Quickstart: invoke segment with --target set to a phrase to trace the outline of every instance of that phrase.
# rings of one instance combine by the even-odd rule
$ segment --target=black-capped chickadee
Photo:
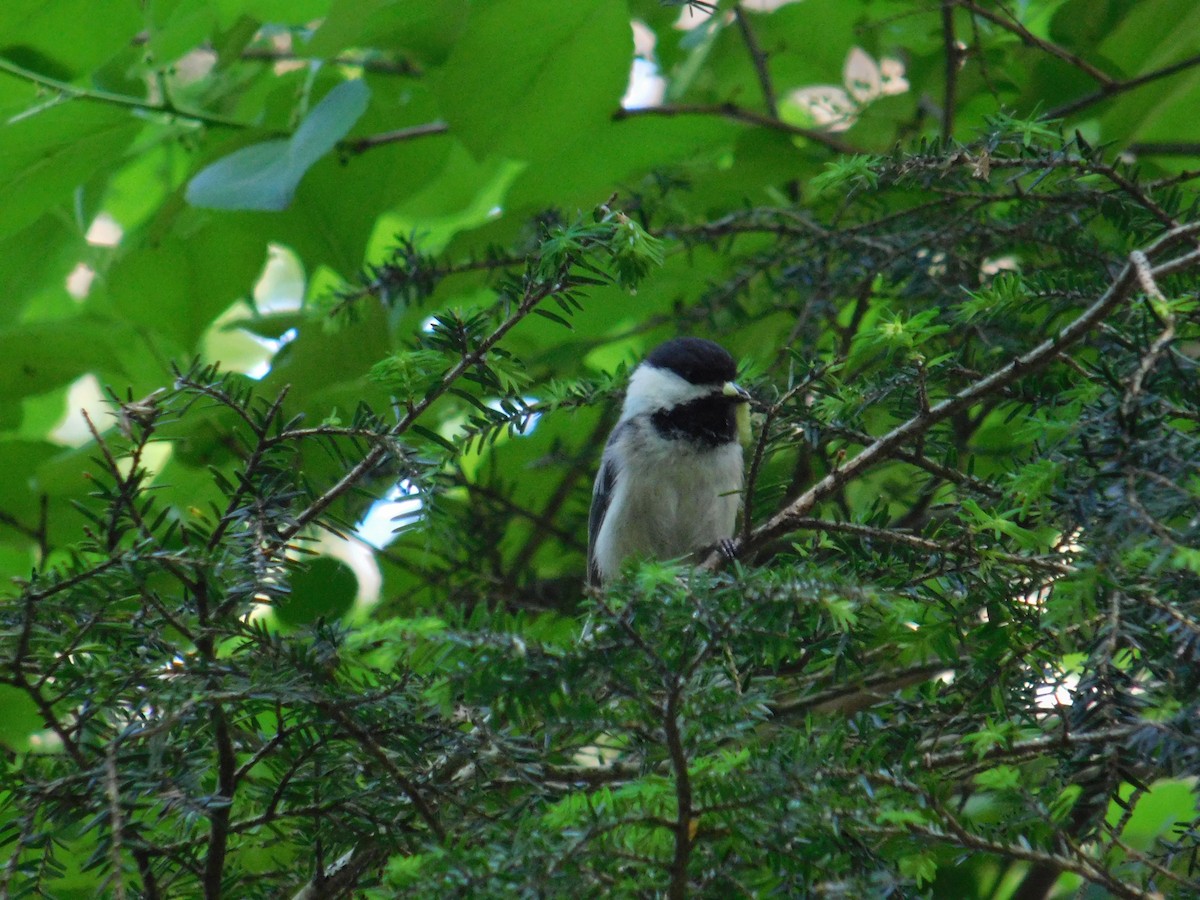
[[[730,354],[716,343],[698,338],[678,338],[659,345],[632,373],[619,421],[608,439],[594,488],[589,520],[588,583],[597,586],[613,579],[626,559],[636,556],[667,560],[725,543],[732,538],[743,482],[743,451],[739,439],[749,439],[748,393],[734,383],[736,364]]]

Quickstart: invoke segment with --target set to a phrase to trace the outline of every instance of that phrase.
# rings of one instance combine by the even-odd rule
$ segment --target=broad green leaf
[[[116,352],[112,342],[115,333],[109,324],[90,317],[80,316],[70,320],[33,323],[13,326],[0,332],[0,397],[20,397],[42,392],[69,382],[85,372],[112,367],[116,361]]]
[[[271,217],[271,228],[279,230],[270,237],[293,248],[310,273],[325,265],[339,272],[343,277],[352,278],[364,262],[367,247],[379,217],[414,194],[423,191],[444,166],[455,143],[452,137],[441,133],[412,140],[379,144],[363,154],[352,154],[344,161],[328,156],[313,167],[301,183],[291,207],[281,215]],[[414,85],[403,79],[369,73],[363,77],[371,89],[371,102],[355,130],[362,134],[377,134],[412,125],[436,120],[439,113],[430,91],[423,85]]]
[[[465,33],[456,44],[436,85],[451,130],[480,158],[497,153],[523,159],[543,158],[608,119],[617,109],[628,78],[634,47],[625,3],[608,0],[578,0],[569,4],[548,0],[505,0],[473,6]]]
[[[1117,77],[1132,77],[1179,61],[1194,54],[1200,47],[1200,7],[1191,0],[1145,0],[1128,6],[1129,13],[1099,42],[1097,50],[1108,61],[1114,62],[1122,68],[1110,73]]]
[[[152,0],[147,5],[146,16],[150,32],[148,47],[156,64],[171,63],[189,51],[207,42],[217,32],[230,32],[240,22],[265,24],[303,25],[324,16],[331,0]]]
[[[806,0],[802,3],[786,5],[767,15],[752,15],[750,23],[763,46],[773,48],[767,62],[777,91],[781,96],[790,90],[821,84],[843,85],[843,70],[848,53],[853,46],[862,44],[869,35],[861,27],[863,16],[860,4],[838,0]],[[703,76],[696,79],[695,90],[715,101],[738,95],[740,104],[756,109],[762,106],[762,91],[754,68],[746,66],[745,44],[737,27],[725,27],[715,42]],[[865,49],[874,56],[881,51],[868,41]]]
[[[28,749],[29,736],[45,727],[35,703],[25,691],[8,684],[0,684],[0,743],[13,752],[23,752]]]
[[[186,238],[173,235],[124,255],[111,269],[105,291],[115,310],[140,327],[152,329],[170,341],[164,350],[182,364],[197,348],[197,342],[215,319],[239,298],[248,298],[267,258],[266,240],[242,222],[217,221],[208,213],[191,214],[181,218],[180,231],[186,226]]]
[[[291,578],[290,592],[278,600],[273,607],[276,616],[285,624],[295,626],[313,623],[319,618],[333,620],[345,615],[352,607],[357,589],[357,579],[350,567],[341,561],[328,557],[321,557],[298,567]]]
[[[0,238],[13,234],[50,210],[68,204],[73,191],[101,170],[116,168],[129,144],[143,126],[129,111],[117,107],[69,100],[28,115],[0,128],[0,206],[5,210],[0,222]]]
[[[367,383],[365,378],[372,366],[393,350],[386,323],[385,311],[378,304],[362,309],[360,319],[335,333],[327,333],[319,320],[310,320],[299,327],[297,336],[276,355],[271,371],[262,381],[265,391],[274,391],[288,384],[291,390],[290,400],[313,413],[320,421],[335,404],[347,409],[342,400],[333,400],[331,395],[344,391],[361,398],[370,395],[387,396],[383,389]],[[357,404],[351,399],[350,408]]]
[[[273,140],[245,147],[205,168],[190,181],[186,193],[187,200],[194,206],[230,210],[283,210],[290,204],[298,184],[310,167],[333,149],[365,111],[370,93],[364,81],[356,79],[343,82],[331,90],[309,114],[291,138],[284,140]]]
[[[327,14],[332,0],[210,0],[220,16],[221,28],[230,28],[239,18],[248,17],[264,24],[277,24],[304,25]]]
[[[32,480],[37,469],[47,458],[61,451],[60,447],[45,441],[23,440],[1,440],[0,445],[0,470],[6,474],[0,482],[0,508],[13,520],[5,527],[0,526],[0,541],[24,541],[28,538],[13,525],[19,525],[31,530],[36,526],[40,512],[40,500],[32,489]]]
[[[82,235],[60,217],[48,214],[26,228],[0,240],[0,276],[0,327],[6,326],[22,313],[26,305],[43,298],[47,292],[65,293],[66,279],[78,258],[86,251]]]
[[[711,172],[713,159],[729,147],[745,127],[724,119],[700,116],[669,119],[632,118],[619,121],[601,120],[577,134],[565,135],[561,144],[545,159],[526,168],[517,179],[507,197],[512,211],[531,214],[544,206],[544,197],[553,196],[567,209],[587,209],[604,200],[613,192],[643,177],[647,169],[697,164],[697,173]],[[520,223],[509,220],[509,227],[518,227]]]
[[[424,63],[439,63],[443,61],[465,24],[470,4],[465,0],[334,0],[327,15],[302,51],[316,57],[329,58],[348,48],[368,47],[414,55]]]
[[[452,141],[444,168],[430,179],[426,187],[398,204],[396,209],[377,218],[374,239],[368,250],[368,259],[382,259],[394,247],[396,235],[412,235],[426,252],[439,252],[458,231],[477,226],[495,217],[505,200],[508,191],[525,167],[524,163],[504,159],[490,158],[477,161],[456,141]]]
[[[159,63],[172,62],[207,39],[217,25],[217,12],[211,0],[153,0],[147,5],[146,14],[149,31],[148,49]]]
[[[1135,11],[1134,5],[1121,0],[1066,0],[1056,11],[1049,25],[1049,35],[1052,40],[1087,57],[1097,44],[1114,31],[1123,17]]]
[[[186,179],[189,167],[196,163],[187,147],[172,139],[168,138],[155,145],[147,147],[108,179],[104,194],[98,200],[99,207],[117,222],[127,235],[133,232],[158,212]]]
[[[1195,779],[1191,778],[1162,778],[1152,782],[1145,797],[1130,817],[1127,804],[1135,790],[1132,785],[1122,785],[1119,792],[1123,804],[1114,800],[1106,814],[1107,820],[1111,823],[1119,822],[1123,816],[1129,819],[1128,839],[1133,848],[1145,851],[1154,846],[1156,839],[1163,840],[1168,833],[1188,827],[1184,823],[1193,822],[1196,814]]]
[[[1190,0],[1152,0],[1135,5],[1124,19],[1099,45],[1098,51],[1121,68],[1112,74],[1119,77],[1135,77],[1183,61],[1200,53],[1200,6]],[[1153,81],[1115,99],[1101,117],[1102,137],[1106,140],[1128,141],[1135,140],[1195,141],[1200,131],[1191,112],[1200,98],[1200,73],[1193,67],[1181,72],[1178,77]]]
[[[137,3],[126,0],[112,0],[99,8],[93,0],[5,0],[0,9],[0,56],[43,75],[66,81],[73,81],[124,50],[142,26],[142,16]]]

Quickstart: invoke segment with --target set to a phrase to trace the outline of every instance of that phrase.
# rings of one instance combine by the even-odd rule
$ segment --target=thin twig
[[[917,762],[922,769],[934,770],[970,764],[991,765],[1000,760],[1016,760],[1039,756],[1056,751],[1064,751],[1082,746],[1098,745],[1107,746],[1125,741],[1146,723],[1120,725],[1095,731],[1075,733],[1063,732],[1011,743],[994,745],[981,753],[970,747],[937,753],[925,753]]]
[[[995,10],[980,6],[970,0],[951,0],[955,3],[975,15],[985,19],[1017,36],[1027,45],[1041,50],[1083,72],[1100,84],[1110,87],[1119,83],[1112,77],[1089,62],[1060,46],[1040,38],[1030,32],[1008,9],[1003,16]]]
[[[1083,852],[1075,852],[1070,856],[1034,849],[1027,844],[1005,844],[971,832],[946,806],[938,796],[907,780],[881,772],[854,772],[838,769],[839,774],[859,782],[863,779],[919,796],[936,815],[938,824],[908,823],[907,833],[938,843],[956,844],[966,849],[1039,865],[1052,866],[1061,871],[1070,872],[1109,891],[1112,895],[1132,900],[1152,900],[1156,895],[1142,890],[1114,877]],[[881,834],[898,832],[886,827],[878,829]]]
[[[211,553],[218,547],[227,530],[236,519],[236,513],[248,491],[253,487],[253,481],[268,446],[266,436],[272,422],[279,414],[290,387],[285,385],[280,391],[260,422],[252,422],[252,427],[257,439],[253,450],[237,479],[238,485],[230,495],[225,511],[221,516],[207,543],[207,550]]]
[[[813,518],[799,518],[792,522],[794,530],[806,530],[854,535],[868,541],[879,541],[933,554],[950,555],[957,551],[961,552],[964,548],[898,530],[873,527],[855,523]],[[1071,573],[1071,565],[1053,559],[1034,557],[988,549],[985,554],[990,559],[1046,571],[1057,577]]]
[[[761,113],[730,103],[713,105],[676,104],[668,106],[647,107],[635,109],[619,109],[612,116],[618,120],[647,117],[706,116],[720,117],[759,126],[808,139],[838,153],[855,155],[859,150],[826,132],[794,125]]]
[[[1135,89],[1159,79],[1171,76],[1190,68],[1200,65],[1200,53],[1176,63],[1165,66],[1140,76],[1106,85],[1089,94],[1050,110],[1046,114],[1046,118],[1056,119],[1063,118],[1104,100]]]
[[[959,660],[922,662],[901,668],[884,670],[854,681],[845,682],[819,693],[806,694],[798,699],[776,703],[771,708],[776,719],[802,716],[812,712],[850,714],[875,704],[902,689],[925,682],[944,672],[952,671],[970,662],[967,658]]]
[[[942,112],[941,133],[942,141],[947,144],[953,136],[953,127],[955,115],[957,82],[961,56],[954,28],[954,14],[955,0],[942,0],[941,18],[942,22],[943,48],[945,56],[944,85],[944,95]]]
[[[540,283],[525,295],[512,313],[490,334],[481,340],[475,349],[467,353],[423,397],[412,404],[399,422],[388,431],[388,436],[395,437],[406,432],[426,410],[469,370],[480,362],[491,349],[517,324],[533,312],[541,301],[566,288],[568,284],[565,273],[559,279]],[[336,483],[313,501],[272,541],[273,546],[284,545],[320,516],[332,504],[378,466],[388,453],[387,444],[381,443],[372,448],[359,462]]]
[[[692,791],[687,759],[679,725],[679,710],[682,688],[679,677],[672,675],[663,712],[663,725],[675,784],[676,812],[675,821],[668,824],[674,835],[674,848],[667,895],[672,900],[684,900],[688,894],[688,869],[693,840]]]
[[[764,104],[770,117],[775,120],[779,119],[777,100],[769,71],[767,67],[767,55],[762,49],[751,27],[743,6],[739,3],[733,7],[733,16],[751,59],[752,64],[755,70],[763,96]]]
[[[1138,142],[1131,144],[1126,148],[1127,152],[1136,156],[1147,155],[1172,156],[1200,156],[1200,142],[1184,142]]]
[[[124,817],[120,802],[119,781],[114,746],[110,744],[106,751],[105,762],[104,791],[108,802],[110,842],[110,853],[115,896],[120,900],[126,896],[122,859],[121,859],[124,841]]]
[[[823,376],[828,367],[826,366],[813,373],[800,384],[794,386],[768,407],[755,446],[751,462],[746,477],[746,484],[743,502],[743,542],[747,540],[751,534],[753,509],[756,494],[758,478],[765,455],[767,445],[769,441],[771,428],[782,409],[798,393],[807,389],[818,378]]]
[[[610,423],[603,415],[593,430],[585,439],[579,452],[539,513],[532,514],[538,521],[549,524],[549,528],[544,526],[534,531],[516,555],[510,568],[512,572],[519,573],[525,569],[541,546],[552,534],[569,546],[576,543],[574,539],[564,534],[554,523],[555,517],[572,494],[574,488],[590,462],[595,458],[597,445]]]
[[[1178,228],[1181,224],[1176,220],[1132,181],[1110,165],[1094,163],[1093,169],[1111,181],[1123,192],[1134,200],[1145,209],[1166,228],[1170,230]]]
[[[394,763],[386,751],[367,730],[362,727],[343,710],[341,706],[331,701],[321,701],[319,705],[325,714],[335,721],[376,760],[408,798],[419,817],[423,820],[439,841],[445,841],[447,835],[436,814],[414,782]]]
[[[0,57],[0,71],[29,82],[54,91],[69,99],[96,102],[149,113],[160,114],[192,121],[211,127],[245,129],[253,127],[247,123],[211,114],[181,108],[169,103],[154,103],[138,98],[95,89],[84,89],[25,68],[4,57]]]
[[[41,536],[36,528],[24,525],[15,517],[0,509],[0,525],[5,525],[34,541],[38,541]]]
[[[919,452],[905,448],[895,448],[888,456],[893,461],[907,463],[926,472],[947,483],[966,488],[976,493],[993,498],[999,498],[1004,494],[1001,490],[989,482],[933,460]],[[856,430],[823,423],[821,427],[830,434],[848,439],[852,443],[868,446],[872,444],[874,439],[867,434]],[[930,481],[922,492],[927,502],[932,499],[938,486],[935,481]],[[919,505],[909,510],[905,517],[897,520],[896,524],[900,527],[907,517],[913,515],[924,506]],[[797,438],[801,432],[796,429]]]
[[[578,534],[566,530],[545,514],[520,506],[504,493],[479,482],[470,480],[460,469],[458,480],[466,489],[468,493],[496,504],[512,515],[525,519],[537,526],[537,532],[541,535],[538,546],[547,538],[553,537],[565,545],[580,550],[586,549]],[[512,567],[514,571],[519,571],[524,567],[514,562]],[[594,447],[590,453],[594,458]]]
[[[359,138],[339,142],[338,149],[349,155],[357,155],[379,146],[410,141],[422,137],[449,133],[449,124],[439,120]]]
[[[1000,369],[972,383],[951,397],[914,416],[874,441],[856,456],[840,465],[794,500],[784,509],[754,531],[749,542],[750,548],[761,547],[792,529],[791,521],[805,518],[817,503],[835,493],[859,474],[883,459],[889,458],[900,446],[922,434],[934,425],[966,409],[1022,377],[1040,369],[1056,358],[1067,347],[1082,339],[1118,305],[1127,299],[1138,284],[1135,266],[1129,261],[1107,290],[1086,310],[1052,337]],[[1200,249],[1168,261],[1154,268],[1153,275],[1158,277],[1190,267],[1200,260]],[[716,569],[723,564],[725,556],[713,552],[705,562],[705,568]]]

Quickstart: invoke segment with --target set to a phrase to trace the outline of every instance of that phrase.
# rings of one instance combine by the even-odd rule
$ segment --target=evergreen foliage
[[[95,32],[80,33],[84,0],[2,10],[0,169],[3,255],[40,265],[6,268],[0,324],[0,563],[14,585],[0,604],[0,895],[64,897],[609,896],[1184,897],[1200,893],[1200,293],[1200,212],[1195,184],[1200,19],[1190,0],[911,3],[811,0],[761,12],[739,3],[184,0],[117,4]],[[743,362],[755,414],[737,557],[633,564],[610,590],[582,588],[589,487],[629,364],[664,336],[713,336]],[[653,31],[666,96],[657,107],[621,109],[632,54],[630,19]],[[71,384],[90,373],[110,392],[74,446],[55,429]],[[402,500],[387,546],[369,546],[363,519]],[[101,211],[124,228],[115,247],[84,240]],[[82,259],[96,278],[83,301],[68,296],[64,278]],[[805,100],[818,88],[845,108],[840,126]],[[279,303],[289,271],[299,272],[303,303]],[[364,558],[380,577],[378,598],[365,598]],[[331,548],[358,548],[357,575]],[[671,23],[712,12],[688,31]]]

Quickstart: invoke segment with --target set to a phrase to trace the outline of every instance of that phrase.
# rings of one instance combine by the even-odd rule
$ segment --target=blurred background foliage
[[[0,894],[7,896],[912,896],[1001,898],[1196,896],[1200,525],[1196,184],[1200,167],[1200,7],[1192,0],[766,0],[708,3],[596,0],[112,0],[6,0],[0,21],[0,567],[7,577],[0,662]],[[590,485],[628,367],[658,341],[683,332],[719,339],[739,360],[756,402],[740,560],[733,568],[645,565],[603,597],[581,589]]]

